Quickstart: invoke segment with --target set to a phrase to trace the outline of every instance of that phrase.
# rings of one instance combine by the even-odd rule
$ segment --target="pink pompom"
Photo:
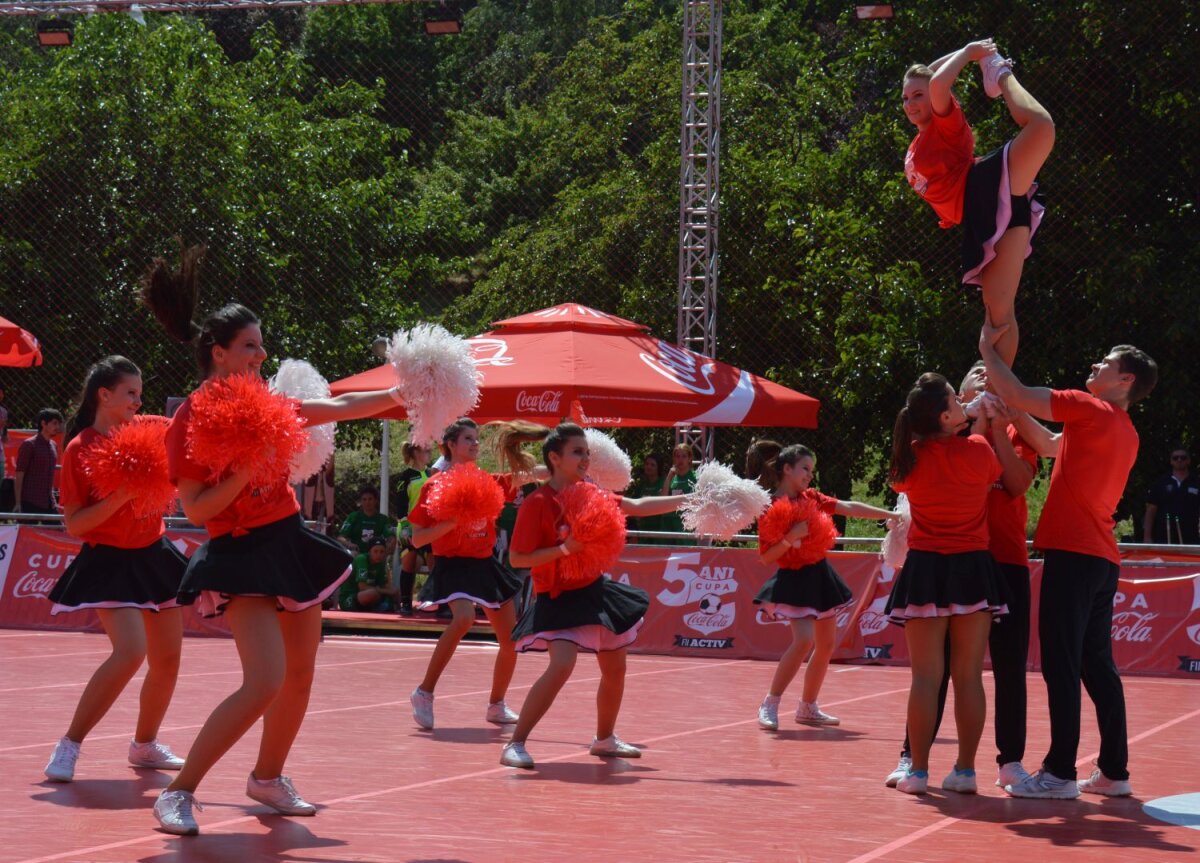
[[[169,478],[164,435],[170,422],[164,416],[140,415],[112,430],[108,436],[83,452],[81,465],[96,496],[104,500],[123,487],[133,495],[131,505],[136,516],[143,519],[174,511],[177,491]]]
[[[488,473],[473,463],[460,463],[445,471],[437,474],[429,481],[430,487],[426,499],[426,508],[436,521],[455,520],[464,528],[495,521],[503,508],[504,494],[498,482]]]
[[[778,559],[778,567],[788,569],[797,569],[817,562],[823,559],[836,542],[838,533],[830,515],[822,510],[816,500],[802,496],[794,500],[785,497],[777,498],[759,520],[758,527],[761,548],[769,548],[782,540],[794,524],[803,521],[808,523],[808,533],[799,544],[794,546]]]
[[[615,496],[589,483],[575,483],[563,489],[559,496],[571,537],[583,544],[583,548],[558,561],[556,576],[556,590],[552,591],[552,597],[562,590],[581,588],[589,584],[615,564],[625,546],[626,522]]]
[[[243,373],[208,380],[192,395],[188,440],[189,454],[194,461],[210,471],[210,478],[215,480],[239,470],[251,470],[250,486],[269,487],[287,480],[293,458],[307,447],[309,438],[293,399],[272,392],[258,375]]]

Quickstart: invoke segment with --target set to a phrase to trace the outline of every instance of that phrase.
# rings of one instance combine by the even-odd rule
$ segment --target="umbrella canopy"
[[[481,402],[471,416],[480,422],[521,418],[551,426],[567,416],[586,426],[669,426],[678,424],[815,427],[819,401],[761,377],[656,338],[644,326],[579,304],[565,304],[493,323],[494,329],[469,339],[480,376]],[[384,365],[330,384],[334,394],[385,389],[395,384],[391,366]],[[407,416],[401,406],[378,415],[399,419]]]
[[[30,333],[5,318],[0,317],[0,367],[29,367],[41,365],[43,360],[38,340]]]

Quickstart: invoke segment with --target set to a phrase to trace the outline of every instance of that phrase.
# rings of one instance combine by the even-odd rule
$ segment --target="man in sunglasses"
[[[1176,447],[1170,454],[1171,472],[1156,481],[1149,489],[1143,523],[1143,542],[1159,544],[1178,544],[1195,545],[1200,544],[1200,480],[1191,470],[1191,456],[1185,447]]]

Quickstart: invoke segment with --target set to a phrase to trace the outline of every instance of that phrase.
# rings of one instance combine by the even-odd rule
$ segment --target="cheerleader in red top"
[[[195,789],[215,762],[262,717],[264,726],[257,759],[247,782],[247,795],[284,815],[314,815],[317,808],[302,799],[282,770],[308,705],[321,629],[321,604],[350,573],[350,554],[337,542],[304,528],[287,474],[266,486],[251,487],[249,466],[214,480],[189,452],[194,393],[179,407],[167,432],[168,464],[187,518],[208,531],[210,539],[192,555],[179,592],[180,603],[197,603],[205,615],[225,615],[237,646],[244,676],[240,687],[216,707],[199,732],[176,779],[161,793],[153,811],[165,832],[190,835],[199,832],[192,810]],[[244,373],[258,375],[267,356],[258,318],[242,305],[229,304],[209,315],[200,327],[192,323],[195,278],[203,247],[185,249],[181,271],[173,274],[160,258],[146,276],[144,299],[170,334],[183,341],[195,341],[197,361],[204,381]],[[393,391],[385,391],[298,402],[299,415],[310,425],[372,416],[399,400]]]
[[[779,661],[768,693],[757,712],[760,728],[778,730],[778,708],[783,692],[795,677],[803,660],[811,653],[805,673],[803,692],[794,718],[797,723],[816,725],[837,725],[841,720],[820,710],[817,700],[836,642],[836,614],[853,599],[851,591],[823,555],[816,563],[799,548],[810,532],[811,517],[796,520],[778,541],[765,542],[760,532],[759,551],[764,564],[779,564],[779,570],[766,582],[752,601],[759,606],[758,617],[760,623],[788,622],[792,631],[792,642]],[[816,456],[807,446],[794,445],[784,448],[775,458],[763,465],[764,471],[773,478],[777,497],[813,507],[826,522],[834,514],[861,518],[890,519],[895,513],[855,501],[841,501],[811,488]],[[832,523],[827,524],[830,538],[834,537]]]
[[[904,624],[912,671],[907,717],[912,753],[912,766],[895,787],[909,794],[924,794],[928,784],[928,760],[936,719],[938,692],[943,674],[947,633],[950,641],[950,672],[955,694],[955,715],[959,742],[956,766],[942,783],[942,789],[974,794],[976,787],[974,760],[985,720],[986,704],[982,681],[982,665],[993,616],[1008,613],[1002,578],[990,552],[987,513],[989,491],[1003,471],[988,441],[979,435],[958,436],[968,423],[958,395],[943,376],[927,372],[918,379],[896,421],[890,475],[893,490],[907,494],[912,514],[907,556],[885,608],[894,623]]]
[[[532,768],[535,763],[524,747],[529,735],[572,673],[579,649],[596,653],[601,677],[597,695],[597,731],[589,752],[600,757],[640,757],[640,749],[619,739],[614,732],[623,694],[627,647],[635,641],[650,599],[644,591],[611,580],[598,571],[587,585],[563,590],[559,580],[559,560],[585,549],[566,526],[560,494],[571,485],[586,480],[590,450],[583,429],[572,423],[564,423],[548,433],[543,444],[543,460],[551,476],[543,486],[525,498],[519,510],[510,545],[510,560],[515,568],[531,568],[536,600],[523,614],[513,634],[519,651],[548,651],[549,665],[529,691],[511,741],[503,749],[500,762],[509,767]],[[650,516],[678,510],[687,499],[686,495],[618,500],[621,513],[634,516]]]
[[[1010,364],[1017,353],[1018,333],[1015,317],[1015,299],[1023,267],[1044,209],[1036,194],[1036,177],[1054,145],[1055,129],[1051,116],[1021,85],[1012,72],[1011,61],[1001,56],[990,39],[973,42],[927,66],[916,64],[906,71],[902,87],[905,116],[919,129],[905,156],[905,173],[912,188],[934,208],[942,228],[963,222],[963,283],[980,285],[988,319],[996,326],[1009,325],[998,351]],[[993,99],[1002,96],[1020,131],[1010,142],[987,156],[975,159],[973,134],[950,88],[964,67],[972,61],[980,63],[986,95]]]
[[[83,609],[96,609],[101,623],[112,644],[112,653],[93,674],[81,697],[66,735],[59,741],[44,773],[51,781],[71,782],[83,739],[105,715],[146,658],[149,667],[141,689],[137,724],[127,760],[137,767],[178,770],[184,762],[156,738],[176,684],[183,631],[176,596],[187,561],[165,538],[162,516],[139,517],[132,505],[134,493],[125,486],[103,498],[96,493],[83,466],[88,452],[104,442],[113,430],[132,420],[141,406],[142,381],[138,366],[122,356],[108,356],[90,368],[75,414],[68,425],[61,475],[61,493],[66,531],[84,540],[80,552],[51,591],[52,614]]]
[[[446,469],[431,476],[422,487],[418,501],[407,517],[413,528],[411,543],[418,548],[431,544],[435,563],[417,598],[420,602],[450,605],[452,619],[439,638],[422,682],[410,695],[414,720],[422,729],[434,729],[433,700],[435,687],[460,642],[475,622],[475,605],[482,608],[495,632],[499,648],[493,672],[492,688],[484,720],[499,725],[514,724],[519,717],[503,701],[515,669],[516,655],[511,635],[516,620],[514,598],[520,590],[522,581],[493,556],[496,537],[494,520],[476,519],[460,525],[459,519],[436,520],[429,510],[428,502],[456,465],[475,464],[479,454],[479,430],[476,422],[462,417],[445,430],[441,444],[442,453],[449,463]],[[495,477],[506,500],[512,500],[520,486],[509,473]]]

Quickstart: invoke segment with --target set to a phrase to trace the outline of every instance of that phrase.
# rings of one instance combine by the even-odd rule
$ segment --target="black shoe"
[[[400,614],[406,616],[411,616],[414,612],[413,602],[410,600],[403,600],[400,605]]]

